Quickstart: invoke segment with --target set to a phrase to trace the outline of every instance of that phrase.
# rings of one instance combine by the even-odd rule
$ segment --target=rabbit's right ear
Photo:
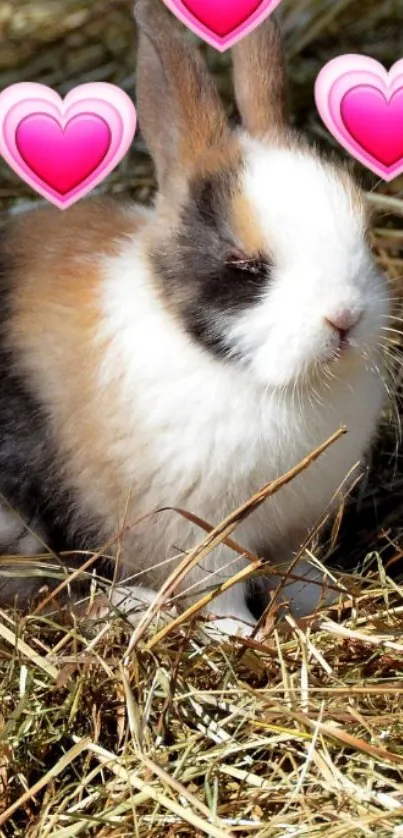
[[[162,192],[169,191],[170,183],[178,172],[190,169],[194,163],[206,150],[222,143],[229,133],[226,115],[217,91],[200,55],[195,47],[191,47],[179,34],[172,15],[165,7],[161,0],[137,0],[134,12],[139,30],[137,69],[137,106],[141,131],[153,156],[156,167],[159,186]]]
[[[287,84],[285,62],[281,33],[277,24],[273,17],[269,16],[263,23],[237,43],[232,49],[235,96],[244,127],[254,136],[261,137],[270,133],[283,133],[289,130],[289,122],[287,100]]]

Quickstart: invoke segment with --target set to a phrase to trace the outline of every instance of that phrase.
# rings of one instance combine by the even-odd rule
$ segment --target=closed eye
[[[270,262],[261,256],[251,258],[240,252],[236,251],[230,251],[227,255],[226,262],[226,266],[239,271],[254,275],[267,275],[272,266]]]

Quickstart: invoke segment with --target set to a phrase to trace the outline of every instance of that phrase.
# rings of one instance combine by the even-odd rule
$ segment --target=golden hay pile
[[[54,607],[25,617],[9,611],[0,613],[0,838],[69,838],[85,836],[104,838],[194,838],[198,836],[276,838],[403,837],[403,588],[399,580],[403,543],[403,466],[399,434],[401,406],[401,316],[397,311],[396,332],[389,333],[397,397],[385,421],[368,480],[359,486],[338,533],[326,533],[326,539],[338,537],[334,560],[339,567],[355,568],[337,608],[324,610],[298,624],[271,611],[266,618],[264,639],[219,643],[207,635],[201,619],[186,618],[172,626],[173,615],[165,610],[137,631],[137,643],[126,658],[133,631],[121,618],[88,626]],[[78,83],[93,80],[113,81],[132,95],[135,87],[135,39],[130,0],[2,0],[0,7],[0,89],[16,81],[40,81],[63,93]],[[279,10],[285,35],[296,124],[320,144],[337,149],[314,110],[313,83],[320,68],[330,57],[347,52],[367,53],[389,65],[402,56],[401,38],[402,0],[368,0],[362,5],[349,0],[285,0]],[[387,185],[358,170],[374,210],[373,245],[380,263],[390,277],[396,298],[402,299],[403,217],[402,177]],[[98,191],[147,200],[153,191],[152,169],[139,135],[131,152]],[[0,160],[0,221],[38,199]],[[202,47],[230,112],[232,105],[228,57]],[[221,525],[194,550],[195,561],[210,542],[229,536],[240,514],[227,527]],[[332,570],[334,586],[344,577]]]

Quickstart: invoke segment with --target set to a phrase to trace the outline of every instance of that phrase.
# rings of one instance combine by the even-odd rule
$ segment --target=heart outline
[[[396,91],[403,89],[403,59],[399,60],[387,71],[381,63],[369,57],[355,54],[347,54],[335,58],[328,62],[319,73],[316,80],[314,93],[317,109],[323,121],[330,132],[340,144],[354,157],[366,167],[386,181],[390,181],[403,172],[403,155],[397,162],[390,165],[383,164],[361,146],[349,132],[343,121],[341,111],[341,105],[343,98],[350,90],[369,85],[383,93],[385,99],[389,102]]]
[[[218,35],[201,22],[197,18],[185,5],[181,0],[163,0],[168,9],[190,30],[200,38],[220,52],[224,52],[244,37],[250,33],[268,17],[283,0],[262,0],[257,9],[251,14],[247,16],[243,22],[227,35],[223,36]]]
[[[127,94],[115,85],[105,82],[93,82],[77,86],[63,98],[49,87],[35,82],[22,82],[8,86],[0,95],[0,153],[13,171],[35,191],[60,209],[66,209],[91,191],[109,175],[126,153],[133,139],[136,129],[137,118],[135,107]],[[111,132],[111,144],[105,157],[93,172],[88,175],[78,186],[62,196],[43,181],[29,168],[19,153],[16,143],[16,133],[17,127],[24,117],[40,111],[54,116],[63,129],[73,115],[85,112],[95,114],[104,118]]]

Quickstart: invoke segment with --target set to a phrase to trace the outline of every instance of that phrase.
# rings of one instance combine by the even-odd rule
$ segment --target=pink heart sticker
[[[62,195],[69,192],[84,181],[99,165],[105,157],[111,142],[111,132],[106,122],[100,117],[96,115],[79,114],[69,120],[64,129],[54,117],[43,112],[25,117],[19,124],[16,133],[16,145],[21,156],[30,169],[46,183]],[[87,140],[91,136],[91,143]],[[63,166],[59,163],[63,159]]]
[[[331,60],[320,72],[315,83],[315,97],[318,110],[323,121],[331,133],[350,154],[383,179],[389,181],[403,172],[403,59],[396,62],[389,72],[378,62],[366,56],[352,55],[344,55]]]
[[[221,52],[225,51],[253,30],[269,16],[282,0],[164,0],[165,4],[176,17],[188,28],[205,41]]]
[[[78,86],[62,100],[59,95],[44,85],[33,83],[19,83],[10,86],[0,94],[0,152],[13,170],[37,192],[61,209],[66,208],[80,199],[106,178],[121,160],[132,142],[136,127],[136,114],[134,106],[127,94],[114,85],[106,83],[92,83]]]
[[[347,92],[341,101],[341,114],[345,125],[355,140],[370,154],[385,166],[391,166],[403,158],[403,89],[396,91],[389,102],[382,91],[374,87],[361,85]]]

